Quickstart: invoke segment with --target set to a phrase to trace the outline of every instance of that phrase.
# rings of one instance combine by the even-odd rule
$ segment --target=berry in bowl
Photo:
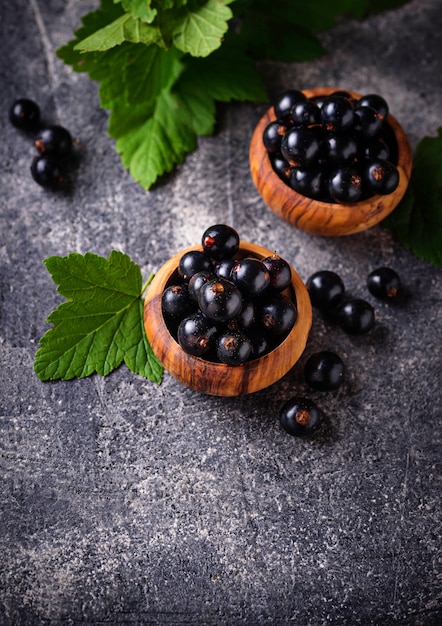
[[[352,234],[374,226],[392,212],[404,195],[411,175],[412,161],[411,147],[405,132],[389,111],[388,102],[378,94],[362,94],[331,88],[318,88],[301,91],[292,89],[284,92],[262,117],[255,128],[250,145],[250,168],[253,181],[264,201],[276,215],[299,229],[318,235],[337,236]]]
[[[256,392],[271,385],[284,376],[296,363],[305,349],[312,321],[312,311],[309,294],[302,280],[290,264],[274,252],[258,245],[240,240],[237,231],[226,224],[217,224],[206,229],[201,237],[201,244],[184,249],[172,257],[159,269],[151,283],[145,298],[144,321],[147,338],[155,354],[166,370],[187,387],[206,394],[221,396],[237,396]]]

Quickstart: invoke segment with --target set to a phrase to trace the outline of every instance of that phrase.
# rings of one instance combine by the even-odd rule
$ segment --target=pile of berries
[[[169,331],[187,353],[207,360],[235,366],[260,357],[272,350],[283,341],[293,327],[297,318],[296,300],[283,293],[291,284],[291,269],[288,263],[276,254],[263,259],[241,255],[239,234],[231,227],[223,224],[217,224],[205,230],[202,236],[202,250],[188,251],[181,256],[177,270],[162,295],[162,312]]]
[[[33,141],[38,154],[33,158],[30,169],[33,180],[42,187],[52,190],[59,190],[66,187],[68,180],[68,172],[72,162],[73,141],[70,132],[65,128],[59,125],[42,125],[39,106],[32,100],[23,98],[15,101],[10,108],[9,117],[11,124],[24,131],[33,133],[34,137]]]
[[[387,121],[389,107],[384,98],[377,94],[369,94],[357,99],[345,91],[338,91],[328,95],[308,99],[302,91],[288,90],[282,94],[274,105],[276,120],[269,123],[263,133],[263,142],[274,170],[283,181],[299,194],[321,201],[335,203],[354,203],[378,194],[385,195],[392,193],[399,185],[399,173],[397,168],[398,152],[397,143],[393,132]]]
[[[338,273],[328,270],[320,270],[309,277],[306,282],[313,307],[329,319],[336,320],[344,330],[352,334],[362,334],[368,332],[375,324],[374,308],[364,299],[347,298],[344,284]],[[345,379],[345,367],[341,358],[334,351],[324,350],[312,354],[307,360],[304,367],[304,377],[308,386],[317,391],[330,391],[338,389]],[[318,429],[323,420],[322,411],[312,399],[295,395],[283,404],[279,413],[280,424],[284,431],[295,436],[311,435]],[[387,301],[396,299],[401,291],[401,281],[396,271],[388,267],[380,267],[369,273],[366,283],[370,293],[377,298]]]

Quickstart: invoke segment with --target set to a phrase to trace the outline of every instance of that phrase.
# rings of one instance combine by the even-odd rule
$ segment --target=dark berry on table
[[[363,96],[358,100],[357,105],[358,107],[367,106],[373,108],[383,119],[387,118],[389,112],[389,108],[387,103],[385,99],[381,96],[377,94],[368,94]]]
[[[314,102],[310,100],[305,100],[294,105],[291,110],[289,118],[293,125],[308,125],[319,124],[321,120],[320,110]]]
[[[214,345],[218,330],[215,324],[200,313],[196,313],[183,319],[178,328],[177,336],[178,342],[184,351],[192,355],[200,357],[209,353]]]
[[[214,278],[214,273],[209,271],[202,271],[196,273],[189,279],[188,286],[188,291],[189,295],[192,300],[197,301],[199,291],[203,285],[208,282]]]
[[[288,287],[291,283],[292,274],[290,266],[287,261],[279,256],[278,254],[274,253],[274,254],[263,259],[262,262],[269,274],[271,288],[277,291],[282,291]]]
[[[358,151],[358,144],[354,134],[348,132],[342,133],[338,133],[334,131],[330,131],[324,135],[323,147],[324,157],[328,162],[343,163],[351,163],[357,155]]]
[[[207,317],[216,322],[226,322],[238,316],[242,310],[243,304],[243,299],[240,290],[231,282],[225,279],[217,277],[202,286],[198,295],[198,303],[200,311]]]
[[[216,343],[216,352],[219,360],[226,364],[235,366],[246,362],[252,354],[253,350],[252,344],[246,335],[240,331],[227,331],[219,336]]]
[[[230,280],[231,271],[237,260],[228,258],[230,259],[223,259],[217,262],[214,266],[214,274],[219,277],[225,278]]]
[[[306,165],[313,162],[318,158],[320,151],[320,142],[317,133],[312,129],[305,127],[294,127],[289,129],[282,139],[281,146],[281,153],[288,163],[293,166],[300,165]]]
[[[297,103],[305,101],[307,99],[305,95],[301,91],[292,89],[284,92],[274,104],[274,110],[276,118],[282,120],[286,121],[289,117],[292,109]]]
[[[34,142],[37,151],[41,154],[51,154],[64,157],[70,154],[73,144],[70,132],[62,126],[55,125],[41,129],[36,136]]]
[[[382,127],[383,118],[373,107],[357,105],[354,110],[355,120],[355,129],[365,137],[374,137],[379,133]]]
[[[358,201],[361,197],[363,190],[363,181],[361,176],[357,170],[350,166],[344,166],[335,170],[330,176],[328,190],[331,198],[338,203],[353,203]]]
[[[355,298],[341,304],[337,311],[336,320],[343,330],[351,334],[357,335],[366,333],[373,328],[375,321],[375,312],[373,307],[366,301],[359,298]]]
[[[176,285],[171,285],[165,289],[162,295],[162,308],[163,314],[172,318],[184,317],[190,313],[195,307],[190,298],[188,288],[186,284],[178,284]]]
[[[179,261],[178,270],[179,275],[185,280],[189,281],[191,277],[198,272],[205,271],[212,271],[212,264],[209,258],[201,250],[192,250],[183,254]]]
[[[270,278],[268,270],[261,260],[254,257],[246,257],[237,261],[233,267],[231,273],[231,279],[238,288],[244,293],[251,297],[255,297],[264,293],[270,284]]]
[[[345,287],[342,278],[335,272],[328,270],[321,270],[311,275],[306,281],[306,285],[309,292],[311,302],[313,306],[323,312],[330,311],[343,302],[345,294]]]
[[[368,185],[373,194],[377,194],[386,195],[392,193],[397,187],[399,183],[399,172],[396,166],[388,161],[384,161],[379,159],[368,163],[363,172],[364,179]]]
[[[399,276],[396,271],[388,267],[379,267],[370,273],[367,278],[367,285],[368,289],[372,295],[378,298],[387,300],[395,298],[399,293],[401,286],[401,282]]]
[[[29,131],[34,131],[38,129],[40,122],[40,107],[32,100],[24,98],[20,98],[15,101],[10,108],[9,113],[9,119],[12,125],[22,130]]]
[[[324,171],[319,167],[310,166],[310,167],[297,166],[292,168],[290,176],[290,186],[293,190],[302,195],[314,199],[321,199],[324,197],[325,187],[325,180]]]
[[[257,320],[263,327],[270,336],[281,338],[285,337],[293,327],[297,318],[297,310],[295,304],[285,296],[279,293],[269,297],[259,304],[259,310],[257,314]]]
[[[341,385],[344,380],[345,370],[343,361],[337,354],[331,351],[321,351],[311,355],[307,360],[304,369],[304,374],[307,384],[316,390],[325,391],[335,390]]]
[[[263,133],[263,142],[266,149],[270,153],[275,153],[280,151],[281,141],[283,136],[287,130],[287,126],[284,122],[278,121],[273,121],[268,124]]]
[[[280,424],[284,431],[293,436],[301,436],[313,433],[317,430],[321,423],[322,419],[322,413],[315,403],[311,399],[296,396],[291,398],[284,404],[280,410],[279,417]]]
[[[292,167],[288,162],[281,154],[277,153],[277,154],[269,154],[271,164],[273,169],[278,176],[285,182],[289,180],[291,172]]]
[[[42,155],[33,158],[30,169],[32,177],[35,182],[44,188],[56,191],[64,188],[67,183],[67,178],[64,169],[52,155]]]
[[[234,257],[238,249],[240,241],[239,235],[233,227],[223,224],[216,224],[206,229],[202,236],[202,246],[205,253],[212,258],[217,260]]]
[[[321,108],[321,120],[328,130],[334,130],[343,131],[352,128],[354,120],[354,110],[352,102],[348,98],[337,95],[331,95],[326,98]]]

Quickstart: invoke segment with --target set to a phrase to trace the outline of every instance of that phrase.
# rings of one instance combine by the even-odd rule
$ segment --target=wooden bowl
[[[350,204],[337,204],[315,200],[299,194],[282,181],[274,171],[262,139],[264,131],[268,123],[276,119],[272,106],[267,111],[256,126],[251,140],[249,157],[252,178],[263,200],[276,215],[298,229],[314,234],[328,236],[339,236],[353,234],[374,226],[392,212],[404,195],[410,179],[412,166],[412,153],[410,144],[404,130],[393,116],[389,113],[387,121],[396,139],[398,150],[398,158],[399,184],[395,191],[388,195],[376,195],[362,201]],[[335,88],[317,88],[302,91],[309,98],[328,95],[339,90]],[[356,99],[362,97],[358,93],[345,90]]]
[[[196,245],[183,250],[171,258],[159,269],[150,285],[145,298],[144,313],[144,323],[147,337],[153,351],[166,370],[187,387],[202,393],[219,396],[238,396],[255,392],[271,385],[287,373],[299,359],[305,348],[312,322],[312,311],[309,294],[303,282],[293,268],[291,286],[283,293],[296,302],[297,312],[297,319],[293,328],[285,339],[272,351],[258,358],[237,366],[232,366],[221,363],[217,363],[193,356],[184,351],[170,333],[162,314],[161,299],[165,288],[177,280],[177,269],[179,260],[184,253],[190,250],[202,250],[201,246]],[[237,257],[250,256],[262,259],[272,254],[272,251],[257,245],[241,241]]]

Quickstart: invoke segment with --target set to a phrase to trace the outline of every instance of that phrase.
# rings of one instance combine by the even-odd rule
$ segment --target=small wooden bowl
[[[264,201],[276,215],[298,229],[314,234],[326,236],[339,236],[353,234],[374,226],[392,212],[404,195],[410,179],[412,166],[412,153],[409,141],[404,131],[395,118],[389,113],[387,121],[396,138],[398,153],[399,184],[396,190],[388,195],[376,195],[362,201],[350,204],[336,204],[314,200],[299,194],[282,181],[273,169],[262,139],[267,124],[276,119],[272,106],[267,111],[256,126],[251,140],[249,157],[252,178],[257,189]],[[317,88],[302,91],[309,98],[328,95],[339,90],[335,88]],[[358,93],[345,90],[356,99],[362,97]]]
[[[303,282],[292,267],[292,285],[283,293],[295,301],[296,299],[297,319],[293,328],[288,335],[274,350],[263,356],[238,366],[231,366],[206,360],[190,355],[184,351],[170,333],[162,314],[161,299],[165,288],[177,280],[177,269],[179,260],[184,253],[190,250],[202,250],[201,246],[196,245],[183,250],[171,258],[158,270],[147,291],[144,308],[144,322],[147,338],[155,354],[166,370],[187,387],[202,393],[219,396],[239,396],[255,392],[271,385],[287,373],[299,359],[305,348],[312,322],[312,310],[309,294]],[[252,256],[262,259],[272,254],[272,251],[257,245],[241,241],[237,257]]]

